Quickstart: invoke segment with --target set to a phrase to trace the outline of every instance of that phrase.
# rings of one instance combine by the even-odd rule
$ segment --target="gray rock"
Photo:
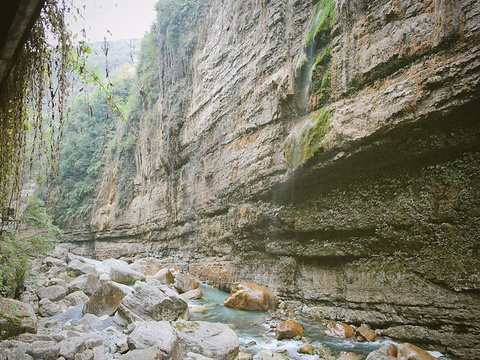
[[[40,316],[45,317],[53,316],[57,314],[62,310],[62,306],[58,303],[52,303],[49,299],[45,298],[39,302],[39,307],[38,312]]]
[[[68,285],[66,281],[62,279],[57,278],[53,278],[49,280],[48,280],[46,284],[47,288],[49,286],[58,285],[66,288]]]
[[[124,285],[109,281],[101,284],[101,285],[86,303],[83,309],[83,313],[89,313],[97,315],[97,316],[110,315],[114,314],[117,310],[122,300],[125,296],[133,291],[132,289]]]
[[[166,358],[181,359],[180,350],[177,335],[174,328],[172,326],[168,321],[150,321],[144,322],[135,323],[136,328],[128,337],[127,341],[128,345],[131,350],[138,349],[147,349],[152,347],[159,350],[161,355]]]
[[[188,310],[188,305],[178,294],[166,286],[160,284],[159,282],[153,280],[149,283],[139,282],[136,283],[132,292],[124,297],[120,304],[119,309],[122,315],[131,322],[142,320],[148,321],[152,320],[159,321],[165,320],[169,321],[173,321],[185,315]]]
[[[53,302],[59,301],[65,297],[67,293],[67,288],[63,286],[57,285],[52,285],[54,286],[42,287],[38,288],[36,292],[37,296],[41,299],[47,298],[48,299]]]
[[[192,278],[184,274],[180,273],[178,273],[175,277],[174,284],[175,288],[181,293],[183,293],[197,289],[199,286],[199,282],[198,282]]]
[[[87,274],[96,274],[96,270],[95,270],[94,266],[91,265],[86,263],[83,259],[79,258],[76,258],[69,262],[67,267],[67,271],[71,272],[74,276],[79,276]]]
[[[95,355],[93,351],[91,350],[86,350],[85,352],[79,353],[75,355],[75,360],[94,360],[94,355]]]
[[[235,360],[239,351],[239,343],[237,335],[231,328],[224,324],[199,321],[200,322],[177,321],[174,326],[177,331],[179,341],[182,353],[187,353],[191,352],[218,360]]]
[[[72,293],[76,291],[83,291],[86,295],[91,296],[99,288],[100,284],[97,274],[90,273],[90,274],[81,275],[71,282],[68,286],[68,293]]]
[[[50,267],[56,266],[60,268],[66,268],[67,264],[65,261],[52,257],[49,256],[44,259],[42,263],[45,264]]]
[[[59,356],[63,356],[66,360],[72,360],[74,359],[76,354],[79,350],[83,343],[83,339],[79,337],[72,337],[60,342],[58,344],[60,348],[59,351]]]
[[[98,328],[102,326],[102,320],[98,317],[92,314],[86,314],[78,321],[77,325],[82,325],[90,329],[93,328]]]
[[[111,269],[110,276],[111,280],[122,284],[129,285],[135,284],[135,282],[145,280],[145,275],[129,268],[128,266],[122,266],[118,264],[114,264]]]
[[[72,293],[71,293],[65,297],[65,300],[69,301],[72,306],[74,306],[87,303],[90,298],[82,291],[76,291]]]
[[[164,285],[169,285],[174,283],[175,279],[170,270],[165,268],[158,271],[155,275],[151,276],[152,277],[147,276],[147,281],[151,278],[156,280],[163,284]]]
[[[190,352],[189,352],[184,360],[216,360],[211,358],[203,356],[204,355],[197,354]]]
[[[17,300],[5,298],[0,299],[0,322],[0,331],[3,339],[23,333],[27,332],[31,333],[35,333],[37,328],[37,318],[31,305]]]
[[[203,297],[203,295],[202,291],[198,288],[184,293],[180,295],[184,300],[194,300],[199,299]]]
[[[18,359],[20,360],[36,360],[33,357],[27,354],[25,354]],[[59,359],[58,359],[56,360],[61,360]]]
[[[48,341],[36,341],[32,343],[27,351],[27,353],[31,356],[36,360],[50,360],[57,359],[59,353],[60,347],[56,342]]]
[[[153,348],[148,348],[150,349],[145,349],[135,350],[131,351],[126,354],[119,357],[118,360],[140,360],[138,359],[145,360],[163,360],[164,358],[161,354],[160,350]]]

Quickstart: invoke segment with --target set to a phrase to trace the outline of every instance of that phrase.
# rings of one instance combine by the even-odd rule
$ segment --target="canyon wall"
[[[187,33],[189,47],[171,46],[160,32],[156,39],[158,76],[150,83],[140,84],[144,107],[136,125],[136,143],[129,174],[114,158],[102,180],[90,224],[69,228],[64,239],[75,243],[79,251],[102,258],[128,256],[144,253],[158,256],[225,290],[242,281],[251,281],[270,288],[292,305],[303,304],[306,311],[356,324],[367,323],[387,335],[471,359],[480,359],[480,82],[480,2],[475,0],[429,0],[421,2],[408,0],[346,1],[259,0],[255,1],[213,0],[205,4],[195,26]],[[128,203],[119,204],[119,177],[130,184]]]

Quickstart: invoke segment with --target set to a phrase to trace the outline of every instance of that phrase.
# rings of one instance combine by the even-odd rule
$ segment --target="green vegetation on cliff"
[[[305,39],[305,47],[318,36],[322,32],[330,33],[333,26],[335,17],[336,9],[336,4],[335,0],[321,0],[317,5],[316,9],[314,13],[311,21],[310,26]]]
[[[293,171],[304,164],[318,152],[322,148],[321,144],[323,139],[328,132],[329,128],[329,120],[331,116],[331,111],[325,108],[322,108],[304,125],[298,137],[290,137],[284,144],[284,148],[288,171]]]

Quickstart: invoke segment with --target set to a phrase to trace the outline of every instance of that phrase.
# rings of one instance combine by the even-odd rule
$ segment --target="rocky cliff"
[[[134,125],[125,125],[125,132],[136,131],[136,142],[127,167],[114,158],[102,181],[89,227],[68,229],[67,240],[75,241],[81,251],[103,258],[149,252],[227,290],[240,281],[251,281],[268,287],[292,304],[306,304],[305,309],[324,316],[359,324],[367,322],[384,334],[471,359],[480,359],[480,125],[480,2],[476,0],[412,0],[339,1],[261,0],[257,1],[215,0],[198,2],[194,20],[173,43],[159,20],[150,42],[155,45],[155,58],[139,70],[139,79],[154,66],[156,75],[139,83],[143,106]]]

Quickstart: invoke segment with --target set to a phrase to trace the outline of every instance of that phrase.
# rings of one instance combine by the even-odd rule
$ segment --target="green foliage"
[[[329,130],[329,120],[331,117],[331,111],[323,108],[317,112],[309,122],[305,124],[297,138],[291,138],[284,144],[284,148],[288,171],[293,171],[304,164],[318,152],[321,148],[321,142]]]
[[[330,33],[331,30],[334,24],[336,9],[336,4],[335,0],[321,0],[318,4],[313,16],[311,22],[309,29],[307,32],[305,40],[305,46],[308,46],[310,42],[314,40],[317,35],[322,32]]]
[[[53,248],[55,239],[57,238],[60,232],[58,228],[52,224],[52,220],[47,214],[43,201],[37,198],[30,198],[24,211],[19,219],[18,229],[14,224],[3,231],[0,236],[0,295],[7,297],[18,297],[22,291],[23,283],[27,269],[28,259],[45,253],[49,250]]]
[[[114,148],[115,144],[116,123],[117,119],[110,111],[106,94],[100,90],[96,90],[90,95],[80,93],[73,101],[71,105],[70,126],[66,129],[61,149],[61,157],[59,183],[60,200],[54,210],[54,217],[56,224],[63,226],[76,219],[86,218],[92,209],[95,193],[105,160],[106,148]],[[123,103],[128,94],[132,78],[124,74],[114,80],[117,98]]]
[[[166,42],[169,47],[179,46],[181,42],[183,46],[188,45],[189,38],[185,35],[188,30],[194,27],[203,8],[208,1],[194,0],[159,0],[156,5],[157,15],[157,22],[160,32],[166,35]]]

